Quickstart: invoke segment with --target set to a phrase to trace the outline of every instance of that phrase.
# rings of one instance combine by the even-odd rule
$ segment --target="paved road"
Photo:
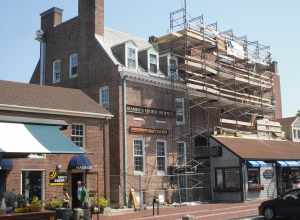
[[[165,208],[160,210],[160,216],[152,216],[152,210],[148,210],[140,212],[132,213],[125,213],[119,214],[109,217],[100,217],[100,220],[180,220],[183,216],[188,215],[192,215],[198,220],[221,220],[242,219],[246,217],[253,216],[257,216],[258,212],[258,207],[261,202],[249,202],[245,203],[238,203],[230,204],[226,203],[216,204],[203,204],[195,206],[182,207],[172,208]]]

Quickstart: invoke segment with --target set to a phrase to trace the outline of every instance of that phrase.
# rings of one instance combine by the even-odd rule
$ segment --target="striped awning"
[[[278,161],[276,162],[280,165],[278,166],[285,167],[300,167],[300,161]]]
[[[81,148],[77,146],[68,138],[64,136],[60,129],[62,127],[58,125],[33,124],[19,123],[12,123],[0,122],[0,154],[4,157],[11,157],[8,155],[13,155],[40,154],[83,154],[84,152]]]
[[[248,165],[252,167],[264,167],[268,165],[264,162],[262,161],[248,161]]]

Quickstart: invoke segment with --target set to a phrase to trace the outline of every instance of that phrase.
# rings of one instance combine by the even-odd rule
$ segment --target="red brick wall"
[[[105,196],[105,187],[110,182],[106,182],[105,171],[109,171],[109,167],[105,167],[104,163],[107,159],[108,155],[105,156],[105,136],[105,125],[106,121],[100,119],[84,118],[65,116],[58,116],[39,114],[34,114],[14,112],[8,112],[0,111],[1,115],[8,115],[26,117],[42,118],[64,120],[69,124],[76,123],[80,123],[85,124],[86,134],[85,149],[87,153],[87,157],[92,161],[93,168],[90,172],[98,173],[98,191],[100,196]],[[46,155],[46,159],[16,159],[13,163],[13,169],[9,174],[7,178],[7,191],[15,190],[17,192],[21,192],[21,176],[22,170],[43,170],[45,175],[45,199],[56,197],[62,197],[62,187],[55,187],[49,186],[49,180],[48,176],[50,171],[55,170],[57,164],[62,164],[62,170],[67,170],[68,164],[73,155]],[[91,191],[97,189],[96,174],[91,174],[89,176],[87,185]],[[66,136],[70,138],[71,130],[70,125],[67,130],[63,131]]]

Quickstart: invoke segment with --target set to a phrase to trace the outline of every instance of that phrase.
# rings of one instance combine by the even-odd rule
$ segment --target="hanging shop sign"
[[[142,134],[159,135],[168,135],[168,130],[166,129],[156,129],[150,128],[134,127],[130,127],[129,130],[130,133],[135,134]]]
[[[174,112],[166,110],[151,108],[144,107],[131,105],[127,105],[127,112],[130,113],[138,114],[149,115],[157,116],[162,117],[173,117],[175,115]]]
[[[49,173],[49,186],[64,186],[67,182],[67,173],[65,172],[59,172],[55,170]]]
[[[272,169],[268,169],[263,172],[263,177],[266,179],[272,179],[274,176],[274,171]]]

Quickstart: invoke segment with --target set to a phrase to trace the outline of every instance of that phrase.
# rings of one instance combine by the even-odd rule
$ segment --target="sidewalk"
[[[152,210],[146,210],[138,212],[129,212],[113,214],[113,216],[108,217],[100,216],[99,219],[102,220],[177,220],[181,219],[184,215],[190,215],[195,216],[195,219],[208,220],[226,220],[243,218],[250,217],[258,215],[258,207],[262,201],[252,201],[254,202],[236,203],[225,203],[205,204],[201,204],[193,206],[188,206],[172,208],[164,208],[160,209],[160,216],[152,216]],[[93,220],[98,220],[95,216]]]

